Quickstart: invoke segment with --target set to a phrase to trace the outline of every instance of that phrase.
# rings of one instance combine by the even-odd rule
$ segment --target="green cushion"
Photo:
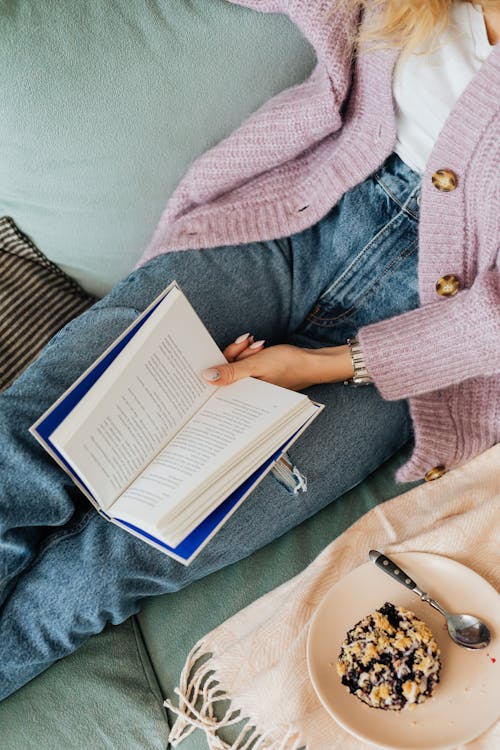
[[[395,485],[394,472],[408,457],[409,452],[406,447],[361,484],[334,502],[315,516],[250,557],[193,584],[177,594],[150,599],[138,617],[154,668],[164,693],[175,701],[174,688],[178,685],[185,658],[198,639],[232,615],[256,599],[297,574],[310,562],[337,536],[378,503],[402,493],[414,485]],[[207,750],[206,740],[200,731],[196,731],[182,743],[183,750]],[[233,742],[239,729],[235,727],[223,736]]]
[[[409,456],[405,448],[365,481],[315,516],[250,557],[216,573],[176,593],[148,600],[139,616],[117,627],[110,627],[71,656],[59,662],[0,705],[1,750],[81,750],[85,748],[115,750],[154,750],[166,747],[168,728],[162,706],[162,695],[173,698],[186,655],[198,639],[236,612],[302,570],[334,538],[375,505],[408,489],[411,485],[395,485],[394,470]],[[182,745],[183,750],[208,750],[202,732],[195,731]]]
[[[58,663],[9,698],[0,703],[0,747],[5,750],[134,750],[165,750],[169,731],[160,693],[135,620],[131,619],[120,626],[107,628],[100,636],[92,639],[76,653]]]
[[[222,0],[158,0],[132,3],[128,0],[71,2],[55,0],[2,0],[1,5],[0,44],[0,102],[0,214],[10,215],[46,255],[93,293],[101,296],[133,267],[147,245],[168,197],[192,160],[235,128],[245,117],[276,92],[305,78],[314,65],[314,52],[295,26],[285,16],[260,14]]]
[[[136,263],[149,239],[165,203],[186,168],[196,156],[221,139],[274,93],[307,77],[314,63],[313,51],[291,22],[279,15],[260,15],[219,0],[161,0],[145,3],[94,0],[62,3],[58,0],[5,0],[1,1],[0,54],[2,115],[0,119],[0,214],[10,215],[47,255],[94,294],[103,294]],[[247,604],[301,570],[332,539],[373,505],[406,489],[393,483],[393,469],[403,461],[402,453],[364,483],[311,520],[253,556],[178,593],[147,602],[139,620],[146,646],[142,643],[135,620],[107,629],[72,656],[63,660],[0,705],[1,748],[7,750],[53,750],[165,748],[168,730],[154,673],[158,674],[162,694],[172,696],[187,652],[199,637]],[[207,749],[199,732],[183,743],[184,750]]]

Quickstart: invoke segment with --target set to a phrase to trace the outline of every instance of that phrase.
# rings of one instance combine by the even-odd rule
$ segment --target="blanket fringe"
[[[227,708],[221,718],[216,718],[214,708],[216,704],[226,701],[230,704],[230,698],[220,687],[211,663],[211,654],[205,650],[203,641],[199,641],[189,654],[181,674],[179,687],[174,690],[179,699],[176,707],[168,698],[163,704],[178,716],[170,732],[169,743],[175,748],[197,728],[201,729],[205,734],[209,750],[300,750],[304,747],[296,730],[290,729],[280,740],[270,738],[277,732],[260,733],[255,725],[251,724],[249,718],[241,716],[241,711]],[[247,722],[232,745],[228,745],[216,732],[242,721]]]

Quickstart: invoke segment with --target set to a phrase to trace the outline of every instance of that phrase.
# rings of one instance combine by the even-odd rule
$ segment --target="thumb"
[[[250,375],[251,366],[250,361],[252,358],[242,360],[220,365],[204,370],[202,374],[204,379],[214,385],[228,385]]]

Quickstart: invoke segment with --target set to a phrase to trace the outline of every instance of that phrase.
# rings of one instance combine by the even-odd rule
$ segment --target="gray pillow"
[[[78,284],[44,256],[25,234],[21,232],[10,217],[0,217],[0,391],[6,388],[33,360],[44,346],[63,325],[91,305],[95,299],[83,290]]]

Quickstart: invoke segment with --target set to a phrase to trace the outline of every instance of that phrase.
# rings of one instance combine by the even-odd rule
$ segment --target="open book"
[[[63,468],[104,517],[187,565],[323,408],[304,395],[250,377],[225,387],[208,384],[200,375],[205,368],[227,361],[176,283],[172,283],[30,429],[32,433]]]

